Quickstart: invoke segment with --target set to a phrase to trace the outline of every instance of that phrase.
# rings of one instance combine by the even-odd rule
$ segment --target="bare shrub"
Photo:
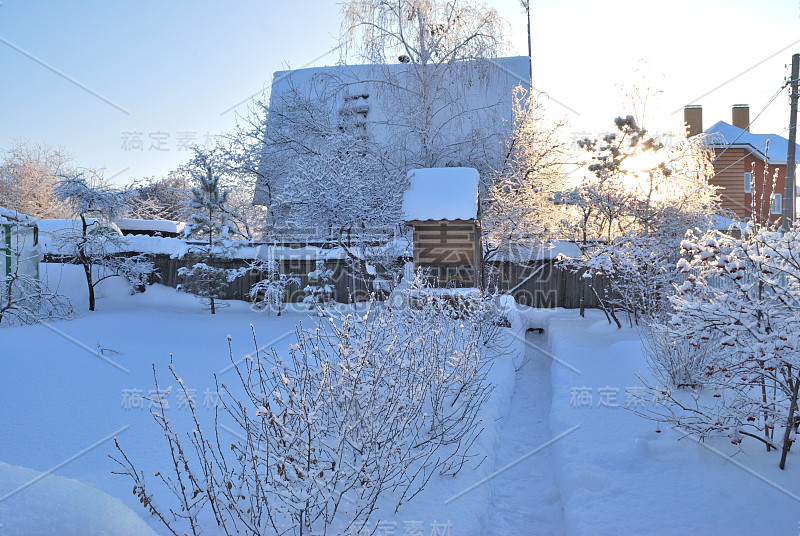
[[[299,329],[287,355],[261,351],[256,342],[254,353],[240,363],[231,359],[239,380],[235,386],[218,383],[217,390],[224,405],[209,436],[199,425],[192,402],[193,431],[180,435],[160,408],[152,413],[168,443],[174,464],[156,474],[163,486],[157,493],[119,446],[121,473],[130,477],[142,504],[174,534],[201,534],[199,514],[205,508],[226,533],[261,534],[267,532],[300,534],[364,529],[382,498],[398,507],[418,494],[435,474],[455,474],[470,461],[477,462],[471,447],[483,428],[478,411],[492,390],[486,379],[490,363],[483,349],[489,342],[483,319],[462,310],[457,312],[432,298],[435,306],[418,309],[403,305],[389,308],[373,302],[365,313],[323,317],[313,330]],[[154,497],[165,491],[178,506],[165,506]],[[173,378],[189,399],[187,389],[171,366]],[[221,428],[237,438],[229,443],[221,439]]]

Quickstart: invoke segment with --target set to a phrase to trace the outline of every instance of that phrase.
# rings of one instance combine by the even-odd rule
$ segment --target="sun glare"
[[[663,161],[661,151],[646,150],[627,157],[620,165],[621,170],[635,174],[641,173],[645,173],[650,170],[657,168],[660,162]]]

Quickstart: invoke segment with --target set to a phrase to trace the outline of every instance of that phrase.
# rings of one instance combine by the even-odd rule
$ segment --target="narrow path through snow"
[[[557,535],[564,534],[563,510],[560,496],[554,481],[550,449],[544,448],[495,477],[491,482],[492,494],[489,517],[485,533],[492,536],[509,535]],[[546,345],[546,335],[529,332],[526,337],[528,342],[526,362],[517,373],[508,421],[503,426],[496,461],[496,468],[500,469],[516,461],[540,447],[551,439],[549,420],[552,393],[551,384],[551,358],[535,348]]]

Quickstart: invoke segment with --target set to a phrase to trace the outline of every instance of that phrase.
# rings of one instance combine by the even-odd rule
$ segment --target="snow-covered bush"
[[[677,270],[684,274],[685,281],[677,287],[672,302],[675,313],[657,329],[673,340],[691,347],[704,366],[701,377],[692,379],[701,387],[691,393],[673,390],[670,385],[654,386],[653,390],[661,393],[662,412],[651,416],[698,436],[727,435],[737,445],[744,435],[760,440],[770,449],[782,450],[781,469],[794,438],[800,371],[800,342],[797,331],[800,319],[800,234],[796,231],[784,233],[747,229],[743,239],[716,232],[689,237],[680,244],[685,255],[677,264]],[[775,438],[775,427],[783,427],[782,437]]]
[[[435,474],[454,475],[474,458],[470,449],[483,428],[478,411],[492,389],[486,379],[489,366],[482,322],[440,305],[436,310],[397,306],[388,309],[374,302],[366,313],[324,318],[315,330],[298,330],[296,342],[286,354],[258,350],[240,364],[231,357],[241,385],[218,385],[225,414],[215,421],[237,439],[221,444],[217,430],[203,430],[196,418],[186,436],[174,429],[162,406],[153,412],[176,463],[155,474],[172,496],[172,506],[122,452],[120,473],[130,476],[142,504],[175,534],[200,534],[199,513],[205,508],[225,533],[278,534],[342,533],[365,529],[381,497],[394,502],[397,508],[415,496]],[[179,389],[188,389],[172,368]]]
[[[431,282],[422,269],[418,269],[411,277],[407,287],[397,290],[390,298],[390,304],[396,304],[399,299],[404,305],[394,312],[400,318],[407,316],[406,322],[410,325],[419,324],[421,329],[426,321],[420,319],[429,318],[434,319],[439,316],[443,316],[455,319],[463,318],[468,319],[473,328],[477,330],[479,339],[485,345],[496,342],[501,329],[510,325],[506,312],[501,305],[502,297],[499,293],[482,292],[476,289],[445,289],[432,286]]]
[[[617,238],[612,245],[597,245],[587,250],[584,259],[564,259],[560,264],[576,271],[582,271],[587,278],[593,274],[602,276],[609,285],[600,291],[592,288],[603,310],[621,327],[618,312],[627,312],[630,323],[638,324],[643,320],[653,319],[669,308],[669,300],[672,290],[672,285],[679,280],[679,275],[673,268],[679,256],[674,246],[670,241],[658,236],[638,236],[632,232],[624,236]]]
[[[45,321],[60,320],[70,318],[74,312],[71,304],[66,297],[50,290],[47,286],[37,279],[23,274],[16,273],[0,279],[0,289],[2,289],[2,299],[0,299],[0,323],[5,326],[26,325],[33,324]]]
[[[326,268],[324,260],[316,260],[316,269],[308,273],[309,283],[303,290],[309,294],[303,298],[303,302],[311,309],[327,304],[331,299],[333,291],[333,270]]]
[[[276,260],[270,260],[265,263],[256,264],[249,269],[262,272],[263,279],[254,284],[249,291],[249,295],[256,309],[274,313],[279,316],[285,308],[285,296],[286,290],[290,285],[300,285],[300,279],[290,274],[281,273],[280,268],[280,263]]]
[[[642,350],[647,361],[650,372],[660,385],[672,388],[691,388],[703,385],[707,370],[706,366],[714,361],[714,356],[710,348],[693,345],[691,340],[675,334],[673,329],[668,323],[655,319],[648,324],[640,327],[640,333],[642,341]]]

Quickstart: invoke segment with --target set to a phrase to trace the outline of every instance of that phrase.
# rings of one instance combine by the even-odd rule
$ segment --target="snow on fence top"
[[[182,238],[139,235],[122,236],[122,233],[114,223],[103,223],[96,219],[87,218],[87,223],[92,229],[96,226],[112,231],[119,236],[115,243],[106,245],[109,252],[124,253],[124,252],[168,255],[173,258],[183,258],[197,242],[188,242]],[[348,256],[339,248],[326,249],[310,246],[295,248],[263,244],[254,244],[242,241],[228,240],[224,244],[234,250],[225,253],[229,258],[238,259],[331,259],[344,259]],[[80,220],[72,219],[52,219],[48,220],[39,220],[41,245],[45,254],[56,255],[73,255],[73,248],[70,242],[62,239],[82,231],[82,224]]]
[[[453,167],[451,168],[431,168],[410,170],[408,174],[409,186],[404,195],[403,206],[403,216],[405,221],[447,220],[471,220],[477,218],[478,204],[478,171],[472,168]]]
[[[0,223],[7,223],[11,222],[18,223],[28,224],[32,225],[36,223],[36,219],[26,214],[17,212],[17,211],[4,208],[5,207],[0,206]]]

